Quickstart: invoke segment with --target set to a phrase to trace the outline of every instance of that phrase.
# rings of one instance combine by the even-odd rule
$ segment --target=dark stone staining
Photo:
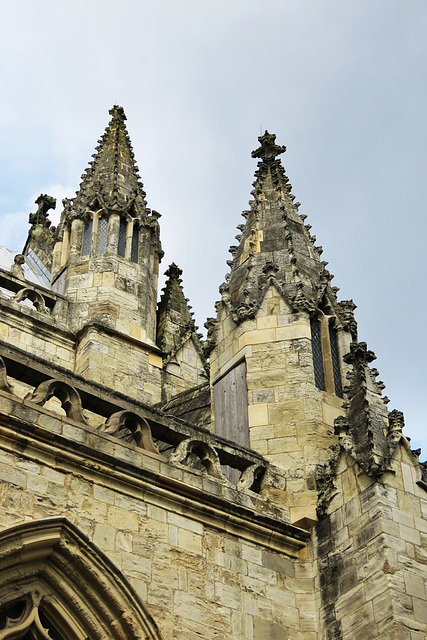
[[[326,638],[329,640],[342,640],[343,636],[340,622],[337,618],[335,604],[340,594],[340,589],[345,589],[351,582],[352,578],[348,577],[345,570],[345,562],[341,555],[336,551],[336,543],[332,532],[331,519],[329,515],[316,524],[315,530],[318,548],[318,559],[320,590],[322,604],[323,622],[326,632]]]

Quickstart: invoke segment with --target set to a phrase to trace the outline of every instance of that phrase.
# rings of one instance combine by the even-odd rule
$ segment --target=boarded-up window
[[[244,361],[236,366],[217,382],[214,385],[215,427],[216,434],[243,446],[249,447],[248,399],[246,376],[246,364]]]

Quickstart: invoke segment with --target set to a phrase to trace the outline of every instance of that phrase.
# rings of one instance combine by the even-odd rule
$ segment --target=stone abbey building
[[[124,110],[116,106],[74,199],[66,199],[58,228],[51,227],[47,213],[56,203],[50,196],[40,195],[22,255],[1,249],[0,280],[0,639],[67,640],[424,640],[427,636],[427,473],[402,432],[404,416],[397,410],[389,411],[377,370],[369,366],[376,356],[358,338],[353,301],[340,301],[305,217],[300,215],[279,157],[284,150],[267,131],[253,155],[258,161],[250,210],[244,212],[215,318],[207,319],[208,338],[202,341],[183,292],[180,269],[172,263],[158,304],[157,288],[161,248],[157,212],[148,209],[125,124]]]

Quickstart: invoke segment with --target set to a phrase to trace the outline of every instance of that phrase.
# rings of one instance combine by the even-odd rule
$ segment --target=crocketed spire
[[[250,203],[251,209],[242,213],[247,222],[237,227],[241,232],[236,238],[239,244],[230,248],[233,259],[228,262],[232,270],[226,278],[226,283],[221,286],[222,301],[231,308],[233,320],[237,322],[255,315],[269,285],[273,283],[294,310],[314,311],[323,297],[332,277],[325,267],[327,263],[320,260],[323,248],[315,246],[315,237],[310,234],[310,225],[304,225],[305,216],[298,213],[299,203],[295,203],[291,185],[279,157],[287,149],[275,143],[276,136],[267,131],[259,137],[260,147],[252,152],[252,157],[259,159],[252,191],[254,198]],[[332,300],[335,295],[329,286]]]
[[[196,332],[196,329],[191,308],[188,303],[188,299],[184,295],[181,276],[183,271],[173,262],[165,273],[168,278],[162,291],[161,298],[158,307],[157,318],[157,345],[167,354],[174,352],[182,343],[183,339]]]
[[[128,210],[133,206],[133,217],[143,217],[147,210],[145,195],[136,164],[130,140],[125,123],[126,117],[122,107],[115,105],[109,112],[111,116],[111,120],[98,143],[93,159],[83,175],[81,184],[76,196],[68,205],[75,216],[83,214],[87,207],[97,206],[119,212]]]

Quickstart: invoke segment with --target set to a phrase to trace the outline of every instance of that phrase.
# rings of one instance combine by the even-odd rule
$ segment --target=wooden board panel
[[[215,429],[216,433],[221,436],[243,446],[249,447],[248,404],[248,398],[246,376],[246,363],[243,361],[231,370],[214,385]]]

